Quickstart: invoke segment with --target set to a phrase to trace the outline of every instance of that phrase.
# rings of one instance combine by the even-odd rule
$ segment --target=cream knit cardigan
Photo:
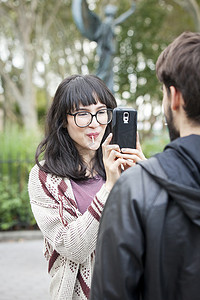
[[[89,295],[93,268],[94,264],[95,248],[100,219],[104,205],[107,199],[108,195],[104,185],[96,195],[85,213],[81,214],[78,209],[69,179],[48,174],[42,171],[35,164],[30,173],[28,187],[31,205],[33,213],[39,227],[43,234],[45,243],[44,250],[44,254],[48,262],[48,270],[52,278],[50,288],[51,300],[89,299]]]

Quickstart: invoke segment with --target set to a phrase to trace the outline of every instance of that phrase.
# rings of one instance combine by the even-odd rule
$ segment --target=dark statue
[[[109,89],[113,92],[113,58],[116,50],[115,43],[115,27],[125,21],[128,17],[132,15],[135,10],[135,2],[133,2],[131,8],[120,16],[116,18],[115,17],[117,10],[117,6],[109,5],[105,6],[105,17],[103,21],[93,12],[89,9],[86,0],[72,0],[72,12],[74,20],[76,24],[82,35],[88,38],[89,40],[97,42],[97,54],[99,58],[98,68],[96,74],[99,77],[105,82]]]

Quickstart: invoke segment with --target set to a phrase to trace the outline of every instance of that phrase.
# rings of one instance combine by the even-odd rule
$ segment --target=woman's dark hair
[[[116,107],[116,101],[114,97],[103,81],[94,75],[73,75],[63,80],[60,84],[57,89],[51,106],[47,114],[45,132],[45,136],[37,148],[35,158],[37,165],[44,171],[58,176],[72,178],[70,179],[81,180],[87,179],[86,172],[87,167],[84,163],[75,146],[73,141],[69,135],[66,127],[67,121],[67,114],[79,109],[80,104],[86,106],[97,103],[97,99],[103,104],[112,109]],[[102,157],[102,150],[100,146],[94,158],[93,170],[105,179],[105,172]],[[111,122],[107,126],[102,143],[111,131]],[[40,154],[43,154],[44,164],[40,164],[39,160]]]
[[[188,32],[184,32],[171,43],[160,55],[157,61],[156,66],[156,70],[158,79],[166,86],[168,93],[170,93],[169,87],[173,86],[180,91],[183,97],[184,101],[184,109],[188,118],[194,122],[200,123],[200,33]]]

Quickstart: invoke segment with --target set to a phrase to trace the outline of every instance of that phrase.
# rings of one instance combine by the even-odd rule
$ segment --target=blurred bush
[[[27,132],[16,126],[11,128],[7,128],[5,131],[0,133],[0,189],[0,230],[32,229],[37,228],[31,209],[30,204],[27,186],[29,173],[33,165],[35,164],[34,159],[36,148],[41,138],[41,134],[38,132]]]
[[[19,192],[19,187],[17,183],[12,183],[12,185],[9,184],[9,179],[5,175],[0,183],[0,213],[1,217],[0,222],[0,230],[11,230],[32,229],[37,228],[36,223],[31,210],[27,189],[27,185],[24,185],[23,189]]]
[[[149,158],[157,153],[162,152],[167,144],[170,142],[169,139],[168,130],[161,132],[149,137],[146,137],[141,144],[142,149],[144,154],[145,154],[146,158]]]

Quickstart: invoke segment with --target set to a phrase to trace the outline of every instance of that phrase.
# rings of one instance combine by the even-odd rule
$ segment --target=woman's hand
[[[124,170],[128,169],[129,167],[134,166],[136,162],[143,160],[147,160],[146,159],[142,151],[141,144],[140,146],[139,135],[137,131],[137,136],[136,149],[128,148],[122,148],[121,151],[123,160],[124,158],[126,162],[123,166]]]
[[[110,191],[117,180],[120,177],[121,173],[121,165],[127,164],[126,163],[125,159],[122,158],[122,154],[120,153],[120,149],[118,145],[114,144],[110,144],[112,137],[112,133],[110,133],[102,145],[103,159],[106,175],[106,181],[105,186],[108,191]]]
[[[103,161],[106,173],[106,181],[105,185],[107,190],[110,191],[120,176],[123,168],[123,170],[125,170],[135,165],[135,163],[142,160],[146,160],[146,159],[142,151],[141,146],[139,140],[139,136],[137,132],[137,138],[136,149],[128,148],[124,148],[120,150],[119,145],[114,144],[110,144],[112,138],[112,134],[111,132],[102,145],[103,159]]]

